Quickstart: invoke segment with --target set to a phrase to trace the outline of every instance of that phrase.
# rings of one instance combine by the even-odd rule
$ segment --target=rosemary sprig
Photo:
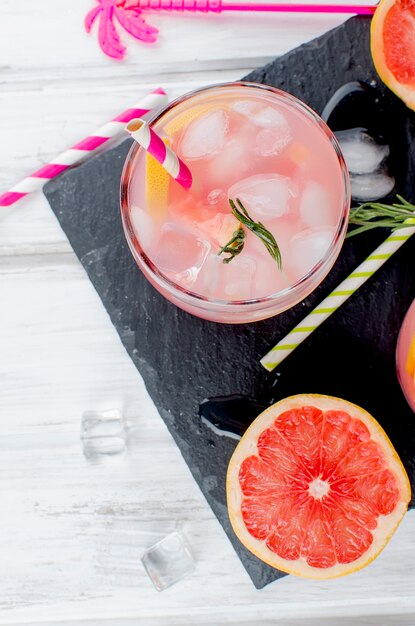
[[[272,233],[260,222],[255,222],[250,216],[240,200],[236,198],[237,207],[234,201],[230,198],[229,202],[231,206],[233,215],[238,219],[241,224],[261,239],[267,250],[272,257],[276,262],[280,271],[282,268],[282,260],[280,250],[276,240]]]
[[[398,201],[390,205],[374,202],[367,202],[350,211],[349,221],[349,225],[359,226],[346,234],[348,238],[376,228],[381,227],[391,228],[393,230],[413,226],[415,223],[415,205],[411,204],[401,196],[397,195],[396,197]]]
[[[230,256],[223,259],[223,263],[228,263],[236,256],[241,252],[244,246],[246,234],[241,224],[238,229],[234,232],[231,239],[219,250],[218,255],[220,255],[225,252],[230,254]]]

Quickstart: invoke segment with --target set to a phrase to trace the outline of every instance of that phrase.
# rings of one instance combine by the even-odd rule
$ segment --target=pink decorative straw
[[[192,186],[192,174],[187,166],[165,143],[154,131],[147,123],[140,119],[135,119],[130,121],[126,127],[126,131],[130,133],[134,140],[138,143],[161,164],[166,171],[179,183],[187,190]]]
[[[90,33],[95,21],[99,21],[98,34],[98,39],[103,52],[112,58],[120,60],[125,57],[126,49],[121,40],[117,30],[116,23],[129,34],[145,43],[153,43],[157,40],[158,30],[145,21],[144,16],[146,11],[162,11],[197,12],[206,13],[211,12],[219,14],[224,11],[240,11],[303,13],[317,13],[373,15],[376,9],[374,5],[328,4],[305,4],[277,3],[269,4],[252,2],[235,4],[220,0],[97,0],[97,5],[90,10],[85,19],[84,23],[86,31]]]
[[[160,107],[166,103],[167,96],[163,89],[158,88],[146,96],[133,106],[114,118],[108,123],[96,130],[94,134],[87,137],[66,151],[62,153],[49,163],[13,187],[7,192],[0,196],[0,207],[10,206],[30,193],[41,189],[46,182],[54,178],[76,163],[82,160],[122,131],[131,119],[145,115],[151,111]]]
[[[211,12],[220,13],[224,11],[231,11],[280,12],[323,13],[348,13],[368,15],[373,15],[377,6],[369,5],[360,6],[345,4],[312,4],[278,3],[274,4],[256,3],[234,3],[222,2],[222,0],[139,0],[136,7],[142,10],[156,10],[206,12]]]

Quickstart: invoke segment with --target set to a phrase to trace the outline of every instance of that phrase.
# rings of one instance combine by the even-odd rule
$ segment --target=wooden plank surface
[[[302,624],[307,617],[311,624],[415,624],[415,586],[415,516],[409,513],[391,544],[371,567],[351,577],[330,582],[312,582],[288,577],[259,592],[255,590],[220,527],[200,493],[145,390],[143,382],[129,360],[103,308],[43,197],[38,193],[0,217],[0,624],[61,624],[65,626],[131,626],[254,624]],[[66,3],[49,0],[0,0],[0,189],[4,189],[132,103],[154,86],[163,85],[172,97],[202,85],[237,78],[255,66],[341,22],[342,17],[314,16],[157,16],[151,19],[161,30],[161,43],[149,49],[122,34],[129,47],[128,61],[120,65],[105,58],[98,48],[95,34],[88,38],[82,30],[82,18],[92,3],[88,0],[72,0]],[[155,591],[140,564],[140,553],[173,529],[182,529],[192,545],[198,565],[193,575],[160,595]],[[127,413],[131,429],[128,455],[93,465],[83,458],[79,436],[81,415],[84,411],[119,407]]]

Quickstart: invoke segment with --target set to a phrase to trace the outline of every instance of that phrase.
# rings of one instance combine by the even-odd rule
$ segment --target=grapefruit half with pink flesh
[[[356,405],[340,399],[321,395],[296,395],[283,400],[266,409],[252,424],[243,436],[230,460],[227,477],[227,500],[230,519],[234,531],[245,547],[266,563],[285,572],[311,578],[324,579],[346,575],[368,565],[383,549],[402,519],[411,497],[411,489],[405,469],[385,432],[371,415]]]
[[[382,0],[377,8],[371,23],[371,51],[374,64],[381,79],[396,95],[404,101],[409,108],[415,110],[415,0]]]

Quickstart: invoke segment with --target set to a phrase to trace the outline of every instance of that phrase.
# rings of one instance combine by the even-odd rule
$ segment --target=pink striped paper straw
[[[0,207],[10,206],[29,194],[42,188],[47,181],[54,178],[76,163],[82,160],[91,153],[124,130],[126,123],[135,118],[140,117],[165,104],[168,96],[162,88],[157,88],[143,98],[133,106],[114,118],[109,122],[99,128],[92,134],[59,155],[52,161],[29,176],[0,196]]]
[[[140,119],[132,119],[125,128],[133,138],[138,143],[161,164],[170,175],[187,190],[192,186],[192,174],[187,166],[165,143],[146,122]]]

